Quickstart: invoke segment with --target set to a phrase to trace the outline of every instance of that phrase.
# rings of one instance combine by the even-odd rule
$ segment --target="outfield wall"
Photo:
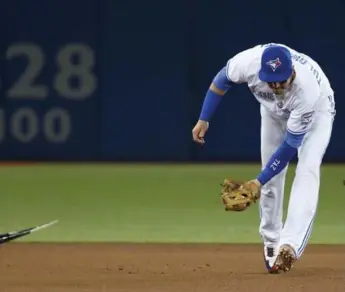
[[[226,96],[212,123],[205,147],[199,149],[191,140],[191,130],[198,116],[205,92],[212,78],[233,54],[254,45],[267,42],[282,42],[310,55],[320,63],[329,77],[336,93],[337,113],[332,140],[324,161],[345,161],[345,147],[344,134],[345,116],[344,59],[345,41],[343,31],[345,20],[342,14],[345,5],[343,1],[329,0],[327,6],[315,1],[300,1],[283,9],[273,0],[262,2],[253,0],[241,1],[180,0],[170,1],[53,0],[47,1],[34,0],[26,1],[3,0],[0,4],[0,32],[3,37],[0,47],[4,59],[1,64],[0,135],[0,159],[81,160],[148,161],[244,161],[260,160],[260,120],[258,104],[245,86],[240,86]]]

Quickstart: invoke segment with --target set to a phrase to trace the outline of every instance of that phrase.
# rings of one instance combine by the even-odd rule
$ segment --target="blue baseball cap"
[[[287,80],[292,74],[293,70],[292,57],[290,51],[286,48],[282,46],[276,45],[271,45],[265,49],[262,55],[261,60],[261,68],[259,72],[259,77],[261,81],[268,82],[281,82]]]

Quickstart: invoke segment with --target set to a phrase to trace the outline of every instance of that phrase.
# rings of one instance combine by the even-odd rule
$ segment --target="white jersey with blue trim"
[[[281,44],[276,44],[286,47],[292,53],[293,65],[296,72],[296,76],[291,85],[282,95],[275,95],[265,82],[260,81],[258,75],[261,65],[261,56],[266,47],[271,44],[266,44],[253,47],[238,53],[227,62],[226,70],[227,78],[234,83],[247,83],[250,90],[257,100],[276,117],[287,120],[287,130],[294,134],[302,134],[308,131],[314,116],[316,112],[328,112],[335,113],[334,104],[334,94],[329,81],[322,69],[313,59],[306,55]]]

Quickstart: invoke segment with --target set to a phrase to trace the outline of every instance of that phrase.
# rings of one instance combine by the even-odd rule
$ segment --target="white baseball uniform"
[[[289,244],[295,249],[298,259],[302,254],[311,234],[318,203],[320,179],[320,166],[325,152],[328,146],[331,135],[335,111],[334,93],[326,76],[318,64],[308,56],[283,45],[291,51],[293,62],[296,73],[296,77],[292,84],[291,88],[284,92],[284,96],[278,96],[274,94],[267,84],[261,81],[258,76],[261,65],[261,56],[267,45],[259,45],[246,50],[239,53],[228,61],[226,69],[227,78],[235,83],[247,83],[250,90],[261,105],[261,149],[262,167],[264,168],[273,154],[284,140],[286,130],[293,134],[306,134],[301,145],[298,150],[298,162],[291,191],[287,217],[284,226],[282,221],[285,178],[288,166],[262,187],[262,196],[260,200],[260,233],[266,246],[275,246],[283,244]]]

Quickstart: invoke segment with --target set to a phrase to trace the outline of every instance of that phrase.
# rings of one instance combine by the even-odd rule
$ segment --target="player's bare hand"
[[[200,144],[204,144],[205,142],[204,138],[209,126],[209,123],[205,121],[199,120],[195,126],[192,131],[193,140],[198,143]]]

